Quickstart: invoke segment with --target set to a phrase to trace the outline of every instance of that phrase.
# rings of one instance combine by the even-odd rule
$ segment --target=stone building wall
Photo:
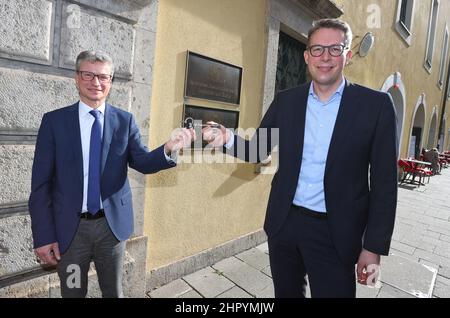
[[[80,51],[88,49],[100,49],[111,55],[116,65],[115,79],[108,102],[133,113],[140,128],[144,143],[148,142],[151,89],[158,0],[70,0],[0,0],[0,245],[0,297],[59,297],[58,279],[55,271],[44,271],[36,261],[33,251],[29,216],[27,206],[31,180],[31,170],[37,131],[44,113],[73,103],[79,99],[74,83],[75,58]],[[145,269],[147,237],[143,235],[145,177],[137,173],[130,172],[135,214],[135,230],[127,245],[124,280],[126,296],[143,297],[145,290]],[[96,279],[92,279],[89,296],[99,295]],[[90,277],[96,277],[93,270]]]

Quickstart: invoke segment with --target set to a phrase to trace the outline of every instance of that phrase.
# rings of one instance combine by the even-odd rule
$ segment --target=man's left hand
[[[374,286],[377,280],[379,275],[380,259],[380,255],[371,252],[364,249],[360,253],[357,265],[357,279],[359,284]]]

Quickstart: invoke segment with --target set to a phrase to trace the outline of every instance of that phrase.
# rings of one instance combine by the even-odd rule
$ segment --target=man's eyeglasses
[[[87,81],[91,81],[96,77],[98,78],[99,82],[103,83],[107,83],[111,81],[112,77],[112,75],[106,74],[96,74],[91,72],[85,71],[79,71],[77,72],[81,75],[81,79]]]
[[[349,48],[344,45],[340,44],[325,46],[319,45],[313,45],[307,48],[312,56],[314,57],[318,57],[322,56],[325,51],[325,49],[328,49],[329,54],[334,57],[338,57],[342,55],[345,50]]]

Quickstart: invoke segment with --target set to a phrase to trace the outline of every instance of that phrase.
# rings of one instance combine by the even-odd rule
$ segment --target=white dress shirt
[[[89,112],[94,109],[81,101],[79,101],[79,114],[80,132],[82,149],[83,165],[83,197],[82,212],[87,212],[87,203],[89,168],[89,162],[90,140],[92,126],[96,120]],[[96,109],[101,113],[99,117],[101,128],[101,136],[103,137],[104,120],[105,110],[105,103],[104,103]],[[100,199],[100,208],[103,208],[101,197]]]

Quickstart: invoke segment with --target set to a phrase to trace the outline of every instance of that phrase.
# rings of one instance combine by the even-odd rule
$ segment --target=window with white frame
[[[440,0],[430,0],[432,1],[432,5],[430,15],[429,27],[428,31],[427,46],[425,62],[424,67],[425,67],[427,71],[431,73],[433,57],[435,40],[437,21],[438,21],[439,7]]]
[[[447,62],[448,51],[449,41],[449,35],[448,26],[446,25],[444,33],[444,38],[442,52],[441,57],[440,70],[438,84],[439,88],[442,89],[444,84],[445,71]]]
[[[414,0],[398,0],[398,4],[395,25],[395,29],[407,44],[411,46],[412,31],[414,7]]]

